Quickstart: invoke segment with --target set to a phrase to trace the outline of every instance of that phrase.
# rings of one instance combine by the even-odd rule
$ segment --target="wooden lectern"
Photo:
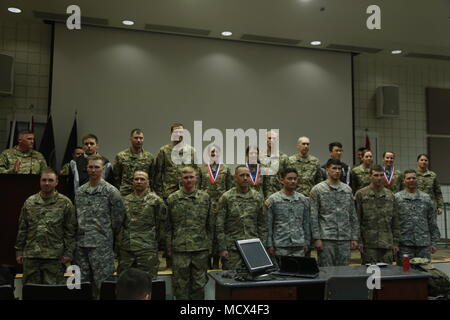
[[[9,174],[0,174],[0,202],[2,208],[0,212],[0,264],[16,266],[15,251],[14,247],[16,239],[20,214],[20,211],[26,199],[33,194],[37,193],[40,189],[39,184],[39,175]]]
[[[16,239],[21,208],[28,197],[40,191],[39,181],[40,175],[9,174],[0,174],[0,202],[1,206],[0,215],[0,264],[4,264],[16,267],[16,272],[21,272],[22,267],[16,264],[15,251],[14,247]],[[64,193],[65,186],[64,179],[60,177],[59,184],[57,188],[59,192]]]

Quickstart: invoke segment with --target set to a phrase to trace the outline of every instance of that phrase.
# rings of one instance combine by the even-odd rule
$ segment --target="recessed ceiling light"
[[[221,33],[222,35],[223,36],[228,37],[232,35],[232,32],[228,31],[225,31]]]
[[[318,46],[322,44],[321,41],[313,41],[309,43],[314,46]]]
[[[395,55],[403,53],[402,52],[402,50],[393,50],[392,49],[391,54]]]
[[[125,25],[129,25],[128,26],[134,25],[134,21],[129,20],[125,20],[121,22]]]
[[[13,7],[8,8],[8,11],[14,13],[21,13],[22,11],[21,9]]]

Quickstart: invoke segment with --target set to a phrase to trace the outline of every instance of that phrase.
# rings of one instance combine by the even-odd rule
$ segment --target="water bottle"
[[[406,254],[404,255],[403,256],[402,262],[403,266],[403,271],[405,272],[409,272],[410,270],[410,260],[408,255]]]

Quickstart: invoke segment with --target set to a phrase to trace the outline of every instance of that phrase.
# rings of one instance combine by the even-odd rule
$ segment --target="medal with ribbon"
[[[211,183],[211,184],[215,184],[222,166],[222,164],[218,164],[215,172],[213,172],[211,164],[208,164],[208,167],[209,179]]]
[[[386,168],[383,167],[384,171],[384,180],[385,178],[386,185],[390,187],[392,183],[393,178],[394,176],[395,168],[393,167],[389,175],[389,178],[388,175],[386,173]]]
[[[258,164],[256,164],[256,172],[254,173],[252,173],[252,171],[248,164],[247,163],[247,168],[248,168],[250,172],[250,176],[251,180],[253,186],[257,186],[260,175],[260,165]]]

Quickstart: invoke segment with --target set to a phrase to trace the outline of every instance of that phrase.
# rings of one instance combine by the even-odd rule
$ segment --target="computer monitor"
[[[236,246],[241,256],[244,261],[248,271],[252,277],[253,280],[269,280],[268,275],[264,273],[270,269],[274,267],[273,263],[269,256],[260,239],[256,238],[255,239],[239,240],[236,241]]]

